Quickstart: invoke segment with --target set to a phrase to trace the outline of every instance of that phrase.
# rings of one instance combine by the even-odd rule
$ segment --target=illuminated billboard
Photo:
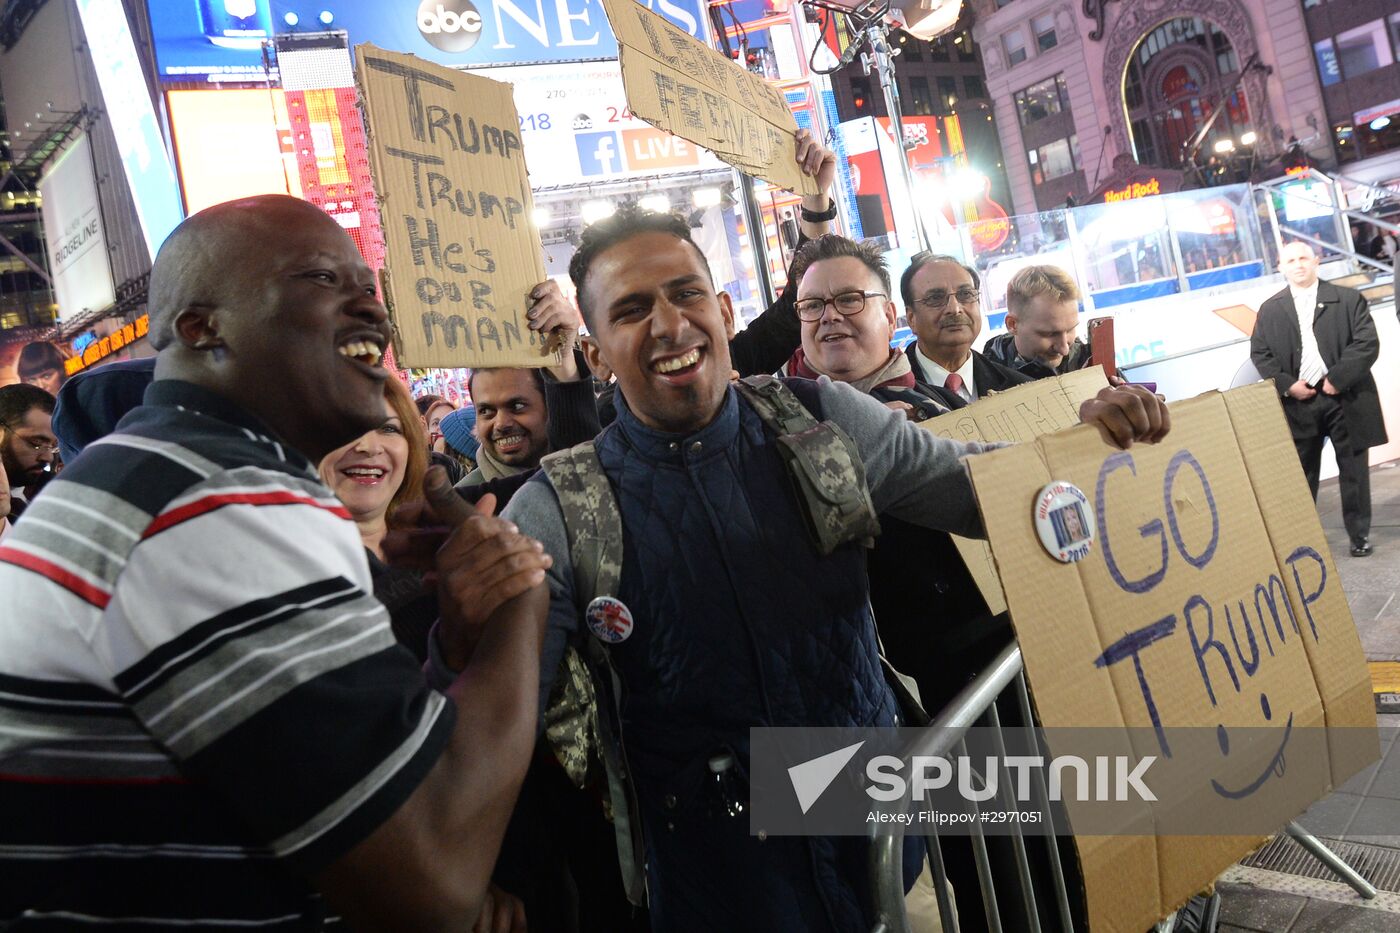
[[[383,268],[385,255],[377,202],[370,173],[367,139],[361,114],[345,32],[315,36],[279,36],[277,46],[290,130],[290,147],[301,189],[301,196],[327,211],[351,236],[372,270]]]
[[[708,151],[651,126],[629,113],[618,62],[599,62],[586,65],[546,65],[492,69],[482,72],[488,77],[510,83],[520,122],[520,134],[534,189],[618,178],[663,175],[727,167]]]
[[[168,234],[182,219],[177,184],[157,121],[121,0],[76,0],[87,43],[87,47],[102,94],[149,254],[154,257]]]
[[[281,193],[301,196],[301,187],[290,138],[291,133],[284,93],[279,89],[173,90],[166,95],[177,161],[188,214],[220,202],[258,194]]]
[[[215,203],[258,194],[288,194],[302,198],[327,211],[351,236],[372,268],[382,266],[383,250],[377,208],[369,174],[365,138],[343,34],[282,49],[284,89],[254,89],[176,90],[167,93],[171,127],[188,210],[192,213]]]
[[[87,135],[80,134],[63,155],[53,162],[39,184],[44,233],[54,293],[59,309],[60,320],[70,320],[85,312],[104,310],[116,300],[101,209],[94,175],[91,151]]]
[[[264,81],[267,76],[261,44],[274,33],[292,33],[331,28],[347,30],[352,44],[370,42],[387,49],[408,52],[443,65],[461,67],[532,63],[604,60],[617,57],[617,43],[598,0],[375,0],[148,0],[160,76],[169,81]],[[706,38],[704,5],[700,0],[638,0],[693,36]]]

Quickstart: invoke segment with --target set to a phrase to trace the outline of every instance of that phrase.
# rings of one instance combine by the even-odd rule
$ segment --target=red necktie
[[[946,379],[944,387],[955,394],[960,396],[964,385],[964,381],[958,373],[954,372],[949,374]]]

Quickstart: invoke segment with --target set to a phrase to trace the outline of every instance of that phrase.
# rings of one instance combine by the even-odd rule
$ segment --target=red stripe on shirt
[[[343,519],[350,520],[351,514],[341,505],[330,505],[291,491],[281,490],[261,493],[242,493],[212,494],[174,509],[158,516],[144,532],[143,538],[148,538],[181,523],[228,505],[274,506],[279,505],[306,505],[326,510]]]
[[[112,595],[56,564],[32,554],[10,547],[0,547],[0,560],[36,573],[57,584],[92,605],[100,609],[105,609]]]

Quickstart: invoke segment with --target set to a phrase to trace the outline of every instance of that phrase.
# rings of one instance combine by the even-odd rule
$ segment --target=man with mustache
[[[469,389],[476,412],[475,434],[480,444],[477,454],[477,466],[458,484],[458,488],[471,487],[538,468],[540,458],[549,451],[548,412],[544,377],[539,369],[492,368],[473,371],[469,381]]]
[[[991,392],[1000,391],[1031,381],[1030,377],[994,362],[971,348],[983,325],[980,307],[980,279],[975,270],[951,256],[929,253],[917,254],[901,277],[901,296],[907,309],[909,325],[918,339],[906,349],[916,379],[929,385],[946,389],[965,405]]]

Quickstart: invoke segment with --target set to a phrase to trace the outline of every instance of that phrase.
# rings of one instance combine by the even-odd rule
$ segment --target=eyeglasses
[[[60,452],[60,447],[56,444],[48,444],[33,441],[16,433],[10,426],[0,421],[0,428],[4,428],[7,433],[11,433],[14,437],[28,446],[36,452],[54,454]]]
[[[931,292],[923,297],[915,299],[913,303],[932,311],[941,311],[946,307],[950,299],[955,297],[959,304],[963,306],[972,306],[978,304],[980,297],[980,290],[968,287],[961,287],[954,293],[938,291]]]
[[[854,290],[835,295],[830,298],[811,298],[798,300],[795,304],[795,309],[800,320],[812,323],[821,319],[828,304],[833,305],[839,314],[850,317],[859,313],[865,308],[868,298],[888,298],[886,294]]]

